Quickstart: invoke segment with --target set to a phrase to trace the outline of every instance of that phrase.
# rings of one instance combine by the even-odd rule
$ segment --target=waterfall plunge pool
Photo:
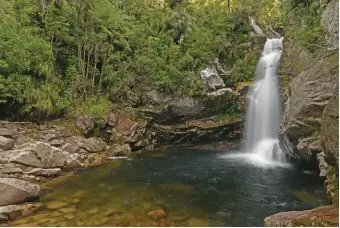
[[[74,174],[45,184],[42,190],[43,194],[37,202],[42,206],[34,212],[11,223],[10,226],[263,226],[263,220],[266,216],[283,211],[310,209],[327,203],[322,180],[315,174],[301,169],[292,165],[287,167],[275,166],[257,166],[248,162],[240,156],[235,158],[235,151],[224,151],[182,148],[178,148],[167,151],[150,152],[139,156],[135,156],[130,160],[115,160],[99,166],[81,169]],[[166,217],[156,220],[149,217],[148,212],[162,208],[166,213]]]

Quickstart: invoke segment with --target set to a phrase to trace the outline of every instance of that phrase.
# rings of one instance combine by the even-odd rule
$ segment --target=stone
[[[317,154],[317,158],[319,166],[320,173],[319,175],[320,177],[324,177],[327,176],[328,172],[328,168],[329,166],[325,160],[325,153],[323,152]]]
[[[70,144],[72,143],[68,143],[64,144],[61,148],[61,149],[66,151],[72,154],[73,154],[79,151],[80,147],[78,145]]]
[[[49,142],[48,141],[49,145],[56,147],[58,147],[64,144],[64,141],[63,140],[59,140],[55,139],[53,140]]]
[[[0,136],[0,149],[5,150],[5,151],[11,149],[14,145],[15,141],[13,139],[2,137],[4,136]]]
[[[69,153],[67,152],[52,146],[46,143],[39,142],[36,148],[36,152],[41,161],[42,165],[43,163],[43,168],[60,168],[68,170],[81,167],[80,163]]]
[[[11,151],[12,155],[12,158],[9,160],[12,162],[21,164],[33,167],[43,167],[43,165],[41,162],[33,152],[29,151],[25,151],[15,150],[16,151]]]
[[[129,145],[127,144],[121,146],[120,145],[116,145],[112,146],[110,153],[111,156],[127,156],[131,155],[131,149]]]
[[[7,220],[13,220],[22,215],[22,210],[21,206],[15,205],[10,205],[6,206],[0,207],[0,221],[2,220],[4,221],[5,219],[1,219],[2,218],[7,218]]]
[[[27,200],[39,197],[40,188],[39,185],[35,184],[25,181],[13,178],[0,178],[0,206],[25,202]]]
[[[96,138],[90,138],[86,139],[82,137],[78,136],[73,136],[69,138],[68,137],[67,142],[69,144],[65,144],[62,148],[71,152],[76,153],[74,152],[80,153],[80,150],[83,149],[85,153],[85,151],[92,153],[102,152],[106,150],[107,145],[102,139]]]
[[[225,87],[225,85],[223,79],[218,75],[217,71],[214,67],[212,68],[207,68],[201,71],[200,73],[201,79],[206,86],[211,89],[216,90],[217,88],[221,88]]]
[[[76,126],[83,131],[84,134],[87,135],[94,129],[94,122],[91,116],[87,115],[80,115],[76,120]]]
[[[326,226],[337,227],[339,226],[339,215],[338,210],[339,210],[337,205],[329,205],[315,208],[310,210],[298,211],[292,211],[279,213],[269,216],[264,219],[264,226],[269,227],[282,227],[303,226],[308,226],[306,227],[316,226],[318,227],[328,225]]]
[[[231,106],[229,105],[236,100],[239,94],[229,88],[223,88],[210,93],[208,93],[199,97],[185,97],[177,98],[173,99],[166,104],[161,110],[156,112],[148,113],[149,119],[153,114],[152,119],[153,123],[162,124],[167,124],[172,125],[176,123],[182,123],[188,120],[197,119],[203,118],[219,114],[224,110]]]
[[[163,209],[158,209],[156,210],[150,211],[148,214],[148,216],[155,220],[160,220],[158,219],[164,218],[168,215],[167,214]]]
[[[333,50],[335,50],[339,48],[339,1],[337,0],[333,0],[328,3],[328,4],[326,8],[322,14],[321,23],[321,24],[325,30],[326,34],[326,39],[328,47],[328,49]]]
[[[51,177],[55,177],[61,175],[62,171],[60,168],[42,169],[44,168],[35,168],[25,173],[26,174],[37,176],[41,176],[50,178]]]
[[[0,128],[0,136],[6,137],[8,138],[12,138],[14,134],[12,130],[5,128]]]
[[[288,99],[285,104],[285,108],[282,119],[279,134],[280,146],[283,151],[296,158],[304,160],[306,158],[310,157],[309,153],[316,149],[313,155],[315,159],[316,153],[321,152],[319,145],[304,146],[303,143],[314,141],[310,137],[317,139],[322,138],[322,134],[320,134],[322,121],[323,112],[329,101],[334,94],[337,88],[338,76],[339,72],[338,65],[338,55],[337,53],[315,63],[308,69],[304,71],[297,76],[293,78],[289,85],[289,94]],[[299,150],[297,147],[300,141]],[[307,152],[306,156],[302,155]]]
[[[0,163],[0,173],[7,174],[22,174],[23,172],[21,168],[17,167],[13,164],[11,163],[7,163],[9,164],[5,164],[1,165]]]

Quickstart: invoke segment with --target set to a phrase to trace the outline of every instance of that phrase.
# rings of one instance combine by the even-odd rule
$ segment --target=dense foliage
[[[123,0],[0,0],[0,107],[3,114],[15,117],[31,115],[41,117],[56,116],[66,113],[78,113],[80,109],[97,104],[100,110],[109,105],[108,100],[123,102],[132,91],[153,88],[177,95],[197,95],[201,93],[203,86],[199,78],[199,71],[210,65],[216,56],[226,70],[234,70],[230,80],[234,83],[251,79],[259,56],[258,51],[254,50],[251,43],[249,16],[255,17],[262,25],[277,28],[282,27],[285,21],[285,11],[280,1],[260,0]],[[315,42],[315,38],[308,36],[308,43]],[[77,111],[71,110],[78,106],[82,107]]]

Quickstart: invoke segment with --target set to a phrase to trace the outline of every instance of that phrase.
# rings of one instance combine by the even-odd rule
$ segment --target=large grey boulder
[[[12,139],[1,136],[0,137],[0,149],[4,150],[8,150],[12,148],[14,145],[15,141]]]
[[[285,104],[285,109],[281,123],[279,135],[281,149],[295,157],[305,160],[310,161],[308,158],[312,156],[316,159],[316,154],[322,152],[322,142],[319,137],[323,136],[320,133],[321,129],[322,117],[324,110],[330,99],[336,91],[338,78],[338,55],[337,53],[316,63],[308,69],[292,79],[289,85],[289,96],[287,101]]]
[[[50,144],[40,142],[39,144],[38,142],[36,149],[36,153],[40,160],[43,165],[43,168],[60,168],[68,170],[76,168],[81,167],[80,163],[73,157],[73,155],[67,152],[55,147],[48,145]]]
[[[88,139],[78,136],[73,136],[71,137],[66,139],[67,144],[65,144],[62,148],[71,153],[80,152],[88,152],[93,153],[102,152],[106,150],[107,144],[102,140],[98,138],[86,138]]]
[[[2,206],[21,203],[27,201],[27,200],[39,197],[40,188],[39,185],[35,184],[25,181],[13,178],[0,178],[0,206]]]
[[[211,89],[216,90],[217,88],[221,88],[225,87],[224,81],[223,80],[218,74],[217,70],[214,68],[207,68],[203,70],[200,73],[201,78],[204,84],[208,86]]]
[[[91,116],[87,115],[80,115],[76,120],[76,126],[83,131],[84,134],[87,135],[94,129],[94,122]]]
[[[326,39],[328,47],[328,49],[333,50],[335,50],[339,48],[339,0],[331,0],[333,1],[329,2],[325,10],[322,15],[321,24],[325,30],[326,34]]]

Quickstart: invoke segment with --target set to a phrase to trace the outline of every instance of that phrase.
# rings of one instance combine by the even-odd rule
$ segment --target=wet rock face
[[[338,53],[336,53],[326,59],[319,61],[308,69],[293,79],[289,85],[289,96],[287,101],[285,104],[285,108],[281,124],[279,135],[281,149],[295,157],[309,162],[312,157],[316,157],[316,154],[322,152],[323,148],[321,128],[324,110],[337,89],[338,75]],[[339,124],[334,122],[333,124],[337,125]]]
[[[28,199],[37,198],[39,195],[40,189],[39,185],[35,184],[25,181],[12,178],[0,178],[0,206],[14,204],[23,202],[27,200]]]

